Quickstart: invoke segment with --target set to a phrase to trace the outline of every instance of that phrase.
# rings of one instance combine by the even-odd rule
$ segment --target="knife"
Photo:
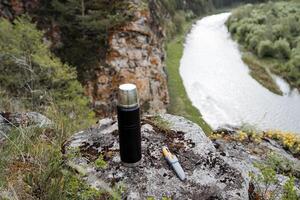
[[[185,173],[182,168],[179,162],[177,157],[169,151],[168,147],[164,146],[162,149],[163,154],[168,163],[170,164],[177,175],[181,181],[184,181],[185,179]]]

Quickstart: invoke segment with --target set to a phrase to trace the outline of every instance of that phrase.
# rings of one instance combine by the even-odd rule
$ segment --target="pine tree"
[[[43,0],[41,3],[42,7],[37,10],[36,15],[48,18],[48,21],[54,21],[58,23],[61,32],[62,40],[62,47],[53,51],[65,62],[77,67],[77,71],[79,72],[80,80],[84,80],[90,78],[88,71],[93,71],[92,68],[97,66],[103,61],[107,47],[107,38],[109,29],[123,23],[130,18],[132,13],[128,12],[129,2],[125,0],[53,0],[49,1]]]

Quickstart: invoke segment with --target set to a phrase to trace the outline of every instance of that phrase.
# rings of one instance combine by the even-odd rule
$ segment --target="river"
[[[180,74],[183,80],[183,84],[192,103],[202,114],[205,121],[215,129],[226,126],[240,126],[244,124],[250,124],[261,130],[276,129],[300,133],[300,96],[297,90],[291,90],[288,84],[276,75],[272,76],[284,93],[284,96],[277,95],[266,89],[250,76],[248,67],[243,63],[237,43],[231,39],[230,34],[224,24],[230,15],[230,13],[215,14],[201,19],[192,27],[191,31],[186,38],[183,55],[180,65]]]

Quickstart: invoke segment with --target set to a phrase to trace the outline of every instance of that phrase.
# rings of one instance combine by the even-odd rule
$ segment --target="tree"
[[[122,0],[50,0],[52,1],[45,0],[41,0],[41,7],[34,13],[41,18],[46,18],[46,21],[55,21],[58,25],[61,35],[61,46],[53,51],[65,62],[77,67],[79,78],[83,83],[86,79],[90,79],[91,74],[89,72],[93,72],[93,67],[97,67],[100,63],[104,63],[107,47],[108,36],[109,30],[114,27],[122,24],[132,17],[131,6],[130,1]]]
[[[43,32],[37,30],[35,24],[30,23],[31,19],[27,16],[16,18],[12,23],[5,19],[0,19],[0,72],[0,90],[4,90],[9,95],[17,98],[25,104],[30,110],[40,110],[42,108],[46,108],[53,103],[62,111],[68,113],[73,113],[80,108],[82,112],[89,113],[87,106],[88,101],[83,95],[83,91],[81,86],[77,79],[76,70],[63,63],[50,52],[47,41],[43,41]]]

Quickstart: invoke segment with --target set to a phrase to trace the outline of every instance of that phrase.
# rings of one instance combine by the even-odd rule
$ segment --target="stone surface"
[[[18,113],[1,113],[0,111],[0,145],[1,143],[6,138],[5,134],[7,134],[12,127],[20,127],[35,126],[42,127],[49,126],[53,123],[48,118],[41,114],[36,112]]]
[[[149,9],[143,5],[141,0],[132,2],[131,11],[134,16],[130,22],[120,27],[117,27],[109,33],[108,46],[109,46],[106,58],[107,67],[101,66],[95,71],[95,79],[87,83],[86,88],[87,94],[92,97],[93,104],[97,113],[101,116],[113,116],[115,113],[116,98],[118,86],[123,83],[132,83],[136,84],[139,92],[141,106],[145,112],[150,113],[165,112],[169,99],[167,84],[167,77],[165,71],[165,65],[164,61],[165,55],[163,44],[163,34],[160,26],[154,23],[153,17]]]
[[[76,170],[81,174],[84,181],[93,187],[111,192],[116,185],[122,185],[126,188],[122,198],[126,199],[145,199],[152,196],[160,200],[163,196],[175,199],[229,199],[233,200],[238,199],[248,199],[248,189],[249,181],[244,173],[240,172],[237,168],[218,154],[212,142],[197,125],[181,117],[166,114],[161,116],[162,120],[168,123],[162,127],[151,117],[144,118],[142,125],[142,135],[143,159],[137,167],[133,168],[127,168],[120,163],[117,123],[114,119],[104,119],[100,121],[98,126],[75,134],[63,145],[63,152],[66,158],[65,162],[72,168]],[[187,179],[183,182],[178,179],[173,171],[162,156],[161,147],[167,145],[171,151],[177,156],[182,166],[186,173]],[[108,165],[104,168],[97,166],[94,161],[101,155]]]
[[[284,150],[276,141],[269,139],[265,139],[259,143],[249,142],[243,142],[231,140],[221,138],[219,139],[213,140],[214,145],[224,160],[239,170],[248,181],[250,181],[249,172],[253,172],[256,176],[260,175],[260,171],[254,167],[254,163],[264,163],[267,161],[271,154],[276,155],[276,157],[281,159],[277,172],[277,178],[279,181],[279,185],[283,186],[289,178],[289,174],[295,177],[295,181],[296,189],[300,196],[300,163],[299,159],[295,158],[292,154]],[[268,191],[274,191],[275,189],[278,195],[276,199],[281,199],[282,193],[283,195],[282,187],[276,187],[276,185],[270,185]],[[255,186],[260,188],[265,189],[266,184],[258,183],[260,184]],[[234,131],[230,130],[229,134],[234,134]]]

